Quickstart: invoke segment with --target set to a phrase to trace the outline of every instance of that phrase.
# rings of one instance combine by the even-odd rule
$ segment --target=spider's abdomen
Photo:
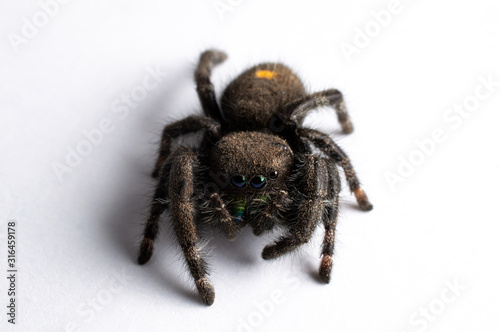
[[[269,120],[276,111],[280,110],[288,103],[306,95],[305,89],[302,83],[295,73],[289,68],[284,65],[277,63],[266,63],[252,67],[233,80],[225,90],[222,96],[221,103],[222,112],[231,125],[242,130],[259,130],[268,126]]]

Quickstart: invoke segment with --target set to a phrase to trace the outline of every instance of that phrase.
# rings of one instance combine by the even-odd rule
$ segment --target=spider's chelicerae
[[[220,229],[227,238],[233,239],[242,227],[249,225],[257,236],[278,226],[284,233],[261,251],[263,259],[273,259],[290,252],[309,241],[320,220],[325,228],[319,276],[324,283],[329,283],[332,269],[332,257],[341,185],[337,165],[343,168],[349,186],[362,210],[371,210],[372,206],[360,184],[348,157],[327,134],[302,126],[303,120],[310,111],[322,106],[330,106],[334,108],[344,133],[351,133],[353,129],[341,93],[334,89],[308,94],[300,80],[291,69],[280,63],[264,63],[248,69],[230,83],[221,96],[220,108],[210,78],[212,68],[226,59],[226,53],[210,49],[202,54],[195,73],[197,91],[204,114],[191,116],[166,126],[162,134],[161,145],[153,176],[159,179],[143,236],[138,259],[139,264],[145,264],[152,256],[154,243],[159,231],[159,217],[165,210],[170,209],[174,231],[196,286],[204,303],[212,305],[215,295],[214,288],[209,281],[205,260],[199,247],[200,240],[199,227],[206,225]],[[203,132],[203,139],[197,148],[182,146],[171,151],[172,141],[179,136],[195,132]]]

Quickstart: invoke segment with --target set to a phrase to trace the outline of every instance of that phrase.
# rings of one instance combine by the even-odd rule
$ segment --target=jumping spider
[[[229,84],[222,95],[219,107],[210,77],[212,68],[227,58],[225,53],[210,49],[201,55],[195,74],[195,81],[204,116],[194,115],[166,126],[162,134],[161,145],[153,176],[159,178],[140,248],[138,263],[142,265],[150,260],[159,228],[159,217],[165,210],[170,209],[173,228],[196,286],[204,303],[210,305],[214,302],[215,292],[207,277],[206,263],[199,249],[199,226],[208,225],[220,229],[227,238],[233,239],[241,228],[249,224],[256,236],[277,226],[284,230],[283,235],[264,248],[262,254],[263,259],[273,259],[290,252],[309,241],[321,219],[325,229],[319,275],[323,283],[329,283],[332,269],[332,257],[341,185],[337,165],[342,166],[351,191],[355,194],[359,207],[365,211],[371,210],[372,206],[360,184],[348,157],[327,134],[302,126],[303,120],[310,111],[322,106],[330,106],[334,108],[344,133],[351,133],[353,129],[341,93],[334,89],[308,94],[300,80],[291,69],[280,63],[264,63],[248,69]],[[182,146],[171,152],[171,143],[178,136],[203,131],[203,139],[197,148]]]

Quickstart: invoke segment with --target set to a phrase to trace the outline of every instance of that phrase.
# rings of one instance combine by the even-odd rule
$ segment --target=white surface
[[[0,14],[0,125],[1,276],[0,290],[0,331],[375,331],[500,331],[500,292],[498,195],[500,160],[498,153],[500,86],[457,126],[443,117],[448,109],[474,94],[482,75],[500,82],[500,25],[497,1],[402,1],[399,13],[348,62],[341,50],[341,42],[352,43],[358,30],[374,20],[370,13],[389,7],[389,1],[320,1],[271,3],[264,1],[220,1],[235,4],[221,21],[211,1],[161,1],[70,1],[16,51],[8,39],[42,10],[38,3],[5,2]],[[332,283],[326,287],[316,280],[322,229],[318,229],[314,240],[297,253],[275,262],[263,262],[259,252],[273,237],[255,238],[248,229],[232,243],[220,238],[211,240],[212,281],[216,290],[216,304],[208,308],[199,302],[172,235],[165,226],[152,260],[142,268],[135,263],[136,248],[154,184],[149,174],[153,166],[162,125],[200,110],[191,76],[200,52],[212,46],[227,51],[229,60],[213,72],[217,92],[243,69],[257,62],[279,60],[295,67],[311,92],[333,87],[343,90],[356,130],[349,136],[340,135],[333,111],[320,111],[307,122],[331,133],[349,155],[376,209],[367,214],[356,210],[354,197],[345,190],[338,227]],[[7,221],[17,220],[18,252],[18,324],[14,327],[6,320]],[[385,177],[388,172],[396,173],[402,157],[407,159],[417,148],[415,141],[428,138],[440,127],[447,137],[415,170],[392,190]],[[68,152],[86,140],[83,132],[94,130],[106,117],[114,126],[81,162],[59,180],[53,168],[56,162],[64,165]],[[157,65],[168,75],[127,114],[119,106],[121,96],[136,89]],[[430,307],[432,316],[424,325],[419,309]],[[447,283],[455,280],[466,289],[453,292]],[[259,310],[259,303],[280,302]]]

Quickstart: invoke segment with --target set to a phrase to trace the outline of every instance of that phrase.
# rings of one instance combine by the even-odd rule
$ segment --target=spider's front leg
[[[197,289],[204,303],[211,305],[214,301],[215,294],[213,287],[208,281],[207,276],[206,265],[196,245],[198,238],[198,232],[195,220],[194,185],[194,173],[198,163],[197,157],[189,148],[181,147],[164,163],[160,172],[161,176],[155,192],[149,218],[145,228],[138,259],[138,263],[142,265],[149,261],[152,255],[154,247],[154,241],[158,234],[159,229],[158,224],[159,218],[168,206],[166,201],[167,197],[171,200],[172,219],[174,231],[184,255],[191,274],[194,278]]]
[[[200,251],[196,244],[199,239],[198,230],[195,219],[196,212],[194,196],[195,180],[195,172],[198,165],[198,158],[188,147],[181,147],[175,153],[170,175],[169,194],[171,201],[171,207],[173,227],[180,246],[186,260],[189,269],[199,293],[204,303],[208,305],[213,305],[215,294],[213,286],[209,282],[207,276],[206,264],[203,259]]]
[[[298,193],[295,198],[297,206],[296,209],[297,213],[295,217],[288,226],[288,234],[278,239],[276,242],[265,247],[262,253],[263,259],[273,259],[291,251],[309,241],[321,217],[323,205],[323,201],[327,195],[327,168],[325,160],[315,155],[306,154],[304,164],[300,166],[301,170],[301,193]]]
[[[336,164],[330,160],[327,164],[328,178],[328,190],[323,213],[322,220],[324,225],[325,231],[322,248],[322,259],[319,271],[319,275],[322,282],[326,283],[330,282],[332,266],[333,266],[333,259],[332,257],[334,248],[335,232],[338,214],[339,202],[339,195],[341,190],[339,173]]]

